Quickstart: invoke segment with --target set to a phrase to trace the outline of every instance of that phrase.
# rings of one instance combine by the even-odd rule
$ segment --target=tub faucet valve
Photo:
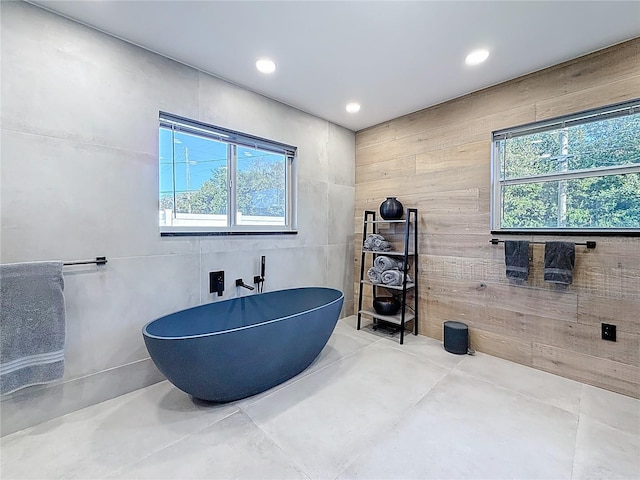
[[[224,271],[219,271],[215,272],[209,272],[210,293],[217,293],[218,296],[222,296],[224,291]]]

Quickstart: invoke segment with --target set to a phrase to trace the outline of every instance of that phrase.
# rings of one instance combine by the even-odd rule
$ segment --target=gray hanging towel
[[[525,240],[521,240],[517,241],[513,240],[505,240],[505,255],[506,277],[510,279],[522,280],[523,281],[528,279],[529,271],[529,241]]]
[[[0,310],[0,394],[7,394],[24,387],[38,384],[49,383],[62,377],[64,372],[65,308],[63,290],[62,262],[36,262],[0,265],[0,302],[2,306]]]
[[[568,285],[572,284],[573,278],[573,272],[575,261],[575,244],[571,242],[545,242],[544,270],[544,280],[548,282]]]

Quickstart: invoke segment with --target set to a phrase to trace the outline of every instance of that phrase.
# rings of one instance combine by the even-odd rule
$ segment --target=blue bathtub
[[[158,368],[175,386],[194,397],[208,401],[227,402],[253,395],[268,389],[300,373],[310,365],[326,344],[338,320],[344,298],[342,292],[331,288],[311,287],[277,291],[211,303],[177,312],[151,321],[143,327],[144,341],[152,359]]]

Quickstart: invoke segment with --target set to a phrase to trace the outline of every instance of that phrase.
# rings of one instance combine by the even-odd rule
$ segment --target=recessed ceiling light
[[[359,103],[353,102],[346,104],[346,111],[350,113],[355,113],[359,111],[361,107]]]
[[[485,49],[480,49],[472,51],[466,58],[464,62],[468,65],[477,65],[483,62],[487,59],[489,55],[489,51]]]
[[[276,69],[276,63],[271,60],[267,58],[259,58],[256,62],[256,67],[260,72],[268,74],[273,73]]]

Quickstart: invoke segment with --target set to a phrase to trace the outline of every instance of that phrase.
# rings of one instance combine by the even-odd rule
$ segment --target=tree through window
[[[637,100],[551,120],[493,132],[493,174],[492,230],[505,232],[556,231],[595,232],[640,231],[640,100]]]
[[[159,221],[162,232],[251,231],[292,231],[294,210],[293,165],[295,158],[295,147],[161,113],[159,133],[159,164],[160,168]]]

